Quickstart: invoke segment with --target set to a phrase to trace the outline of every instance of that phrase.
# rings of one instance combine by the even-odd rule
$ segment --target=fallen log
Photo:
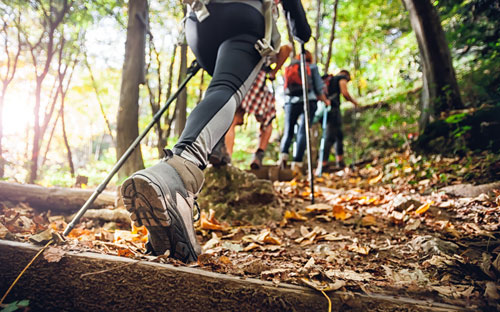
[[[135,260],[127,258],[90,253],[81,253],[67,252],[59,262],[49,262],[42,257],[38,258],[19,280],[7,297],[6,302],[29,299],[31,310],[38,311],[222,311],[327,311],[328,301],[321,293],[309,288],[287,284],[277,284],[250,278],[245,279],[206,271],[197,268],[183,267]],[[375,311],[383,307],[383,311],[471,311],[473,307],[467,308],[429,301],[415,300],[408,298],[337,291],[327,293],[332,302],[333,311]],[[29,244],[0,240],[0,294],[4,293],[19,273],[40,248]]]
[[[16,203],[23,202],[28,204],[34,209],[42,211],[48,210],[60,212],[71,213],[76,212],[87,200],[94,191],[90,189],[64,188],[58,187],[45,187],[29,184],[21,184],[5,182],[0,182],[0,201],[8,201]],[[116,194],[111,192],[102,192],[94,203],[90,208],[99,208],[115,206]]]

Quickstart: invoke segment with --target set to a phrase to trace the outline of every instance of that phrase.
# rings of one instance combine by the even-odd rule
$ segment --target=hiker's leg
[[[296,162],[302,162],[306,147],[306,131],[305,114],[301,114],[299,122],[299,127],[297,137],[297,149],[294,155],[293,160]],[[317,101],[311,99],[309,107],[309,125],[311,125],[313,118],[317,108]]]
[[[284,123],[284,130],[283,137],[281,142],[280,151],[283,154],[289,154],[289,150],[294,134],[294,127],[297,122],[298,118],[303,111],[302,104],[298,103],[293,104],[287,103],[284,107],[285,114]]]
[[[341,162],[343,159],[344,150],[343,147],[343,136],[342,127],[341,114],[340,109],[336,109],[334,117],[335,123],[334,122],[335,128],[335,151],[337,159],[337,162]]]
[[[264,151],[266,150],[272,133],[272,124],[268,124],[270,125],[265,126],[263,130],[262,128],[260,132],[259,143],[259,149],[263,150]]]
[[[227,152],[231,157],[232,155],[234,146],[235,134],[235,128],[237,125],[241,125],[243,120],[244,115],[244,111],[239,109],[236,112],[230,127],[225,136],[225,143]]]
[[[244,34],[235,36],[222,42],[217,50],[212,80],[206,91],[204,99],[199,103],[187,119],[186,126],[173,150],[178,155],[193,162],[202,168],[206,166],[208,157],[213,147],[226,132],[231,125],[236,109],[251,85],[262,65],[263,59],[254,47],[255,42],[262,36],[250,34]],[[200,63],[210,73],[212,64],[210,59],[205,58],[203,47],[198,41],[210,41],[205,44],[210,47],[212,38],[203,36],[217,36],[216,30],[227,32],[232,30],[219,29],[219,22],[228,27],[224,21],[217,20],[218,17],[227,19],[228,12],[221,16],[211,11],[211,15],[202,23],[198,23],[188,20],[186,27],[188,42]],[[244,9],[247,13],[237,12],[232,12],[241,18],[240,22],[248,23],[263,31],[263,16],[254,8],[244,4],[232,3],[219,6],[224,11],[226,6],[238,5],[239,8]],[[208,31],[203,26],[208,20],[214,29]],[[241,15],[253,15],[252,19]],[[235,29],[244,26],[234,25]],[[193,32],[193,36],[188,35]]]

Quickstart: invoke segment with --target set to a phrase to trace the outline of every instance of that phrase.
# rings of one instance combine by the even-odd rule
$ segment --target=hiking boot
[[[336,161],[336,167],[339,169],[344,169],[346,166],[344,161],[342,160],[338,161]]]
[[[303,163],[301,162],[292,161],[291,165],[291,169],[293,173],[294,176],[298,176],[302,175],[303,171]]]
[[[218,167],[226,165],[232,162],[230,156],[227,151],[224,139],[224,136],[215,146],[212,151],[212,152],[209,156],[208,160],[210,164],[211,164],[215,167]]]
[[[279,160],[277,165],[278,165],[280,169],[285,169],[287,165],[287,162],[289,158],[289,154],[281,153],[280,156]]]
[[[265,153],[264,150],[263,150],[259,148],[254,155],[253,159],[250,166],[252,170],[253,169],[256,170],[261,168],[263,159]]]
[[[122,183],[121,193],[125,207],[131,214],[131,219],[136,226],[145,226],[148,231],[148,242],[147,246],[156,255],[162,255],[169,251],[171,257],[178,259],[186,263],[197,260],[198,256],[201,252],[201,248],[197,240],[193,224],[193,209],[196,205],[199,214],[199,208],[195,200],[201,188],[204,179],[203,172],[195,164],[176,155],[169,150],[165,150],[166,157],[154,166],[138,171]]]

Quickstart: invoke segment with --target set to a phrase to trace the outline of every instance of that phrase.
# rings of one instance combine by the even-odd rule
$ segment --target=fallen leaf
[[[334,205],[333,208],[333,216],[338,220],[345,220],[347,216],[343,206],[341,205]]]
[[[30,236],[29,240],[34,243],[39,244],[45,244],[50,240],[52,239],[52,229],[48,229],[44,231],[34,235]]]
[[[500,299],[500,294],[498,293],[498,289],[496,283],[490,281],[486,283],[486,286],[484,294],[487,298],[494,300],[496,300]]]
[[[336,280],[332,283],[330,282],[313,280],[306,278],[301,278],[301,281],[306,285],[320,291],[334,291],[339,289],[345,286],[346,285],[345,281],[340,280]]]
[[[117,254],[118,256],[129,257],[133,257],[134,255],[134,254],[130,249],[126,248],[121,248],[117,249]]]
[[[356,244],[346,246],[346,247],[349,251],[353,251],[359,253],[359,254],[368,255],[371,249],[367,246],[363,246],[356,243]]]
[[[418,209],[414,212],[417,214],[422,214],[426,212],[434,202],[432,201],[429,202],[424,204],[417,208]]]
[[[285,211],[283,219],[280,224],[282,227],[288,223],[288,220],[301,221],[306,221],[307,219],[308,218],[294,211],[287,211],[289,210]]]
[[[222,231],[227,229],[227,227],[223,225],[215,219],[215,211],[212,209],[210,209],[208,217],[204,211],[201,212],[200,221],[200,227],[205,230],[217,230]]]
[[[405,227],[405,231],[413,231],[417,229],[421,224],[421,222],[418,218],[417,220],[413,220],[408,223]]]
[[[345,280],[362,281],[367,281],[373,278],[374,277],[370,274],[365,272],[363,273],[358,273],[352,270],[342,270],[344,271],[336,270],[329,270],[325,272],[325,275],[331,279],[334,280],[334,278],[340,278]]]
[[[3,239],[10,233],[8,229],[1,223],[0,224],[0,239]]]
[[[367,215],[362,218],[361,223],[362,226],[372,226],[377,225],[377,221],[375,217],[372,215]]]
[[[219,259],[220,262],[227,265],[227,264],[231,264],[232,263],[230,259],[226,256],[221,256]]]
[[[65,251],[59,248],[50,246],[47,250],[46,249],[43,253],[44,258],[49,262],[58,262],[61,260],[65,253]]]
[[[380,180],[381,182],[381,180],[383,176],[383,172],[382,172],[377,176],[368,180],[368,183],[371,185],[378,183]]]
[[[310,212],[319,213],[323,213],[331,211],[332,208],[331,205],[326,204],[322,203],[320,203],[316,204],[310,205],[306,207],[306,211]]]

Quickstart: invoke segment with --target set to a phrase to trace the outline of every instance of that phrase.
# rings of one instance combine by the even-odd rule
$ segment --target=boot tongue
[[[181,178],[187,190],[192,193],[196,195],[200,191],[204,181],[204,176],[202,170],[197,166],[193,163],[177,155],[172,154],[171,158],[167,159],[168,164],[172,166],[177,172]]]

